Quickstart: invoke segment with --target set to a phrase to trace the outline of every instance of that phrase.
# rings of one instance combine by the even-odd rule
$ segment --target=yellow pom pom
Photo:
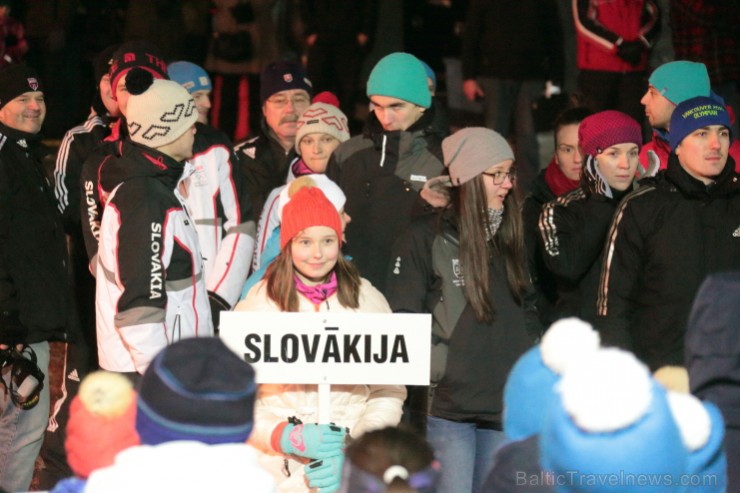
[[[89,412],[107,418],[114,418],[122,415],[130,406],[136,395],[131,382],[123,376],[117,373],[98,371],[88,375],[81,384],[78,397]]]

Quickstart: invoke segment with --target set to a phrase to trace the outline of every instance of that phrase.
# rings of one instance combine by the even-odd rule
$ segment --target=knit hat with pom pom
[[[723,449],[723,443],[725,426],[722,414],[716,406],[709,402],[702,402],[691,394],[674,392],[668,392],[668,401],[674,418],[679,428],[684,444],[688,450],[687,469],[686,474],[691,475],[692,481],[691,491],[695,493],[720,493],[726,491],[727,485],[727,459]]]
[[[154,77],[160,79],[168,79],[167,65],[164,60],[164,57],[158,47],[147,41],[141,40],[135,40],[124,43],[112,54],[109,66],[110,82],[115,97],[115,90],[121,78],[134,68],[139,68],[148,72]],[[128,90],[129,80],[127,76],[126,81],[126,86]]]
[[[566,318],[555,322],[544,335],[540,344],[521,356],[510,372],[504,390],[504,412],[503,416],[504,430],[508,438],[515,440],[521,440],[541,432],[544,422],[547,405],[554,392],[554,387],[567,367],[575,360],[598,350],[600,341],[599,335],[588,323],[576,318]]]
[[[135,427],[136,405],[136,394],[129,380],[117,373],[99,371],[90,374],[81,383],[78,395],[72,400],[66,434],[65,448],[69,465],[77,476],[87,478],[94,470],[112,465],[118,452],[140,443]]]
[[[540,436],[540,459],[543,470],[552,474],[556,492],[656,492],[672,491],[670,485],[679,480],[686,469],[687,453],[667,402],[665,390],[652,379],[646,366],[637,360],[631,353],[614,348],[601,349],[574,362],[567,368],[556,388],[556,396],[550,400],[543,430]]]
[[[318,187],[303,187],[291,197],[290,202],[283,208],[281,228],[280,245],[282,249],[296,236],[302,231],[312,226],[325,226],[335,231],[340,242],[342,238],[342,228],[341,221],[338,211]]]
[[[174,81],[158,79],[154,80],[150,72],[137,68],[128,72],[126,83],[130,96],[127,103],[127,112],[126,119],[131,140],[151,148],[158,148],[174,141],[187,131],[196,123],[198,116],[193,99],[186,89]]]

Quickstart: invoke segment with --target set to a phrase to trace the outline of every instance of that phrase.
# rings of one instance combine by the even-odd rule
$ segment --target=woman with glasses
[[[543,208],[539,219],[540,247],[546,268],[552,273],[556,283],[557,299],[555,306],[555,319],[576,316],[591,323],[595,323],[597,292],[601,270],[603,249],[613,216],[621,199],[634,188],[642,137],[640,125],[629,116],[618,111],[611,110],[597,113],[584,119],[578,129],[578,142],[584,163],[580,187],[546,204]]]
[[[434,448],[443,470],[438,493],[468,493],[477,491],[491,468],[495,451],[503,443],[502,420],[502,393],[509,370],[540,333],[527,271],[519,202],[514,191],[516,175],[511,148],[501,135],[487,128],[465,128],[442,141],[443,160],[450,174],[434,179],[428,188],[444,196],[440,213],[416,220],[394,246],[388,282],[387,298],[395,312],[427,312],[432,314],[431,383],[425,408],[427,438]]]

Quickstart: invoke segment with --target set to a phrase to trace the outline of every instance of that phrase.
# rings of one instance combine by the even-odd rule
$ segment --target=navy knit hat
[[[397,52],[388,55],[380,60],[371,71],[367,84],[367,97],[375,95],[397,98],[428,109],[431,105],[431,95],[427,83],[427,73],[421,61],[413,55],[407,53]]]
[[[43,86],[39,77],[35,70],[23,64],[14,64],[0,70],[0,109],[10,101],[27,92],[43,91]]]
[[[136,428],[140,436],[142,444],[153,445],[176,440],[192,440],[210,444],[233,443],[244,443],[250,435],[253,425],[254,402],[257,388],[254,370],[234,353],[218,338],[188,338],[168,346],[158,354],[147,369],[141,381],[137,405]]]
[[[312,83],[307,77],[303,69],[299,64],[288,61],[277,61],[266,66],[261,74],[260,83],[260,99],[262,104],[273,95],[282,91],[296,89],[304,89],[311,97],[313,92]]]
[[[721,125],[726,127],[731,130],[731,124],[728,112],[723,105],[711,98],[701,96],[684,101],[677,106],[672,114],[670,124],[669,141],[671,150],[674,151],[685,137],[700,128],[712,125]]]

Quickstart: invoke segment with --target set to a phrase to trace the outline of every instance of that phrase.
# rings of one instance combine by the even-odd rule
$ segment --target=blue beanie
[[[550,402],[543,431],[540,437],[540,459],[543,470],[554,473],[555,492],[639,492],[655,493],[675,490],[670,487],[686,472],[687,453],[667,401],[665,390],[652,379],[647,368],[630,353],[613,348],[599,350],[569,366],[557,387],[558,394]]]
[[[727,490],[727,460],[723,447],[723,442],[725,431],[725,424],[721,413],[715,405],[709,402],[701,401],[693,395],[674,392],[668,392],[668,400],[672,413],[681,433],[683,442],[687,449],[688,453],[686,474],[692,478],[692,493],[721,493]]]
[[[427,73],[421,61],[413,55],[407,53],[397,52],[386,56],[377,63],[371,72],[367,84],[367,97],[376,95],[397,98],[425,108],[431,107],[431,96],[427,83]]]
[[[712,125],[721,125],[726,127],[731,130],[731,125],[729,115],[724,106],[720,104],[711,98],[702,96],[693,98],[680,103],[675,109],[671,117],[669,137],[670,147],[673,152],[685,137],[700,128]]]
[[[706,66],[702,63],[687,61],[674,61],[662,65],[653,72],[649,79],[649,84],[656,88],[661,94],[674,104],[679,104],[689,99],[699,96],[709,97],[710,93],[710,81]]]
[[[504,390],[504,401],[503,424],[507,437],[513,440],[522,440],[541,432],[549,399],[554,395],[554,388],[564,370],[575,360],[597,350],[600,342],[598,333],[587,323],[576,318],[565,318],[554,323],[543,336],[541,344],[531,349],[519,358],[509,374]]]
[[[437,81],[436,74],[434,70],[425,62],[422,60],[420,60],[425,70],[428,79],[431,79],[432,83],[432,91],[436,91]]]
[[[197,91],[205,90],[209,91],[212,90],[211,80],[205,70],[201,67],[193,63],[186,61],[177,61],[168,65],[168,72],[170,79],[180,84],[191,94]]]
[[[234,353],[219,338],[207,337],[182,339],[168,346],[157,355],[147,369],[141,380],[137,402],[136,429],[144,445],[152,445],[179,440],[199,441],[207,444],[242,443],[248,439],[253,427],[254,404],[257,388],[254,369]]]

